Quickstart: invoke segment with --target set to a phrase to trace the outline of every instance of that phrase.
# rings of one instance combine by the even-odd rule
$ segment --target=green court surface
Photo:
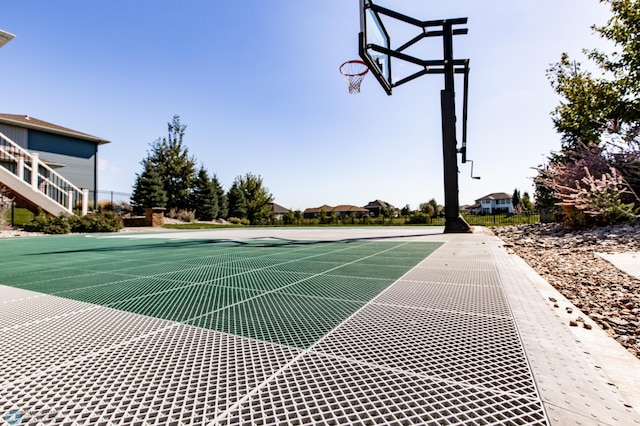
[[[125,311],[183,323],[254,339],[304,349],[312,345],[375,297],[439,247],[439,242],[382,241],[370,240],[318,241],[297,241],[277,239],[250,240],[111,238],[103,236],[75,235],[67,236],[0,240],[3,261],[0,273],[0,284],[109,307]]]

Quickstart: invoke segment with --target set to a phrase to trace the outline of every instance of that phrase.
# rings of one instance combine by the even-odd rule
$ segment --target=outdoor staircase
[[[88,190],[78,188],[40,160],[39,155],[35,153],[30,153],[24,149],[0,132],[0,187],[6,188],[7,194],[24,207],[36,212],[41,209],[46,213],[57,216],[62,213],[74,214],[74,209],[80,211],[83,216],[88,213]]]

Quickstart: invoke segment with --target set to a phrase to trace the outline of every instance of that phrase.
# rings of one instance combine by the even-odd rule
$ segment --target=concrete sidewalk
[[[481,227],[473,234],[442,234],[442,227],[369,227],[359,228],[253,229],[121,234],[104,238],[218,239],[365,240],[444,242],[436,251],[306,351],[1,285],[0,271],[0,329],[5,350],[0,356],[0,418],[6,424],[210,424],[233,425],[262,424],[444,424],[627,425],[640,424],[640,363],[542,279],[518,257],[505,251],[500,240]],[[580,316],[594,328],[569,327],[565,307],[573,307],[571,319]]]
[[[640,360],[629,353],[583,313],[542,278],[519,257],[502,249],[502,241],[495,237],[488,237],[488,243],[492,249],[492,256],[509,300],[532,371],[551,424],[640,424]],[[569,322],[578,318],[584,319],[577,328],[569,326]],[[570,315],[567,311],[568,306],[572,311]],[[553,308],[557,302],[560,308]]]
[[[613,254],[609,253],[596,253],[596,255],[606,260],[619,269],[631,276],[637,279],[640,279],[640,252],[628,252],[624,253],[617,253]]]

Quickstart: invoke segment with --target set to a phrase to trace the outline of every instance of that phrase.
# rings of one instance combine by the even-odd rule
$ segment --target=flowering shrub
[[[562,207],[565,214],[565,221],[568,225],[576,227],[591,225],[607,225],[631,219],[636,215],[638,209],[634,208],[634,204],[623,204],[621,196],[630,192],[625,181],[615,169],[611,167],[609,173],[603,173],[601,177],[597,178],[592,175],[587,167],[584,168],[585,175],[580,181],[576,181],[574,186],[555,185],[555,196],[562,200],[557,204]]]
[[[637,196],[621,173],[612,166],[612,161],[602,147],[594,146],[588,147],[581,143],[576,149],[565,157],[560,157],[551,162],[543,169],[538,169],[539,173],[536,184],[548,188],[550,194],[555,200],[555,204],[561,208],[565,224],[572,227],[597,226],[606,225],[631,219],[639,213],[635,205],[638,200]]]

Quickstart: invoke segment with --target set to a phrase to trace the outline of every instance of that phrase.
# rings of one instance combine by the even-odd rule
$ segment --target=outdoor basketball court
[[[120,238],[92,236],[75,236],[11,242],[10,260],[3,267],[2,284],[83,302],[91,303],[133,313],[187,324],[249,338],[305,349],[311,346],[438,248],[442,243],[432,242],[350,240],[335,241],[293,240],[277,238],[234,240],[193,238],[198,234],[188,233],[179,238],[174,233],[161,239],[151,239],[147,236]]]
[[[4,262],[0,274],[0,325],[4,349],[0,356],[0,411],[6,424],[265,424],[565,424],[568,418],[622,425],[639,419],[599,370],[594,369],[572,338],[557,329],[560,325],[535,289],[502,261],[497,238],[484,234],[442,234],[442,228],[374,227],[366,228],[248,229],[0,239]],[[569,375],[549,389],[547,379],[558,381],[556,371],[547,365],[549,359],[566,364],[562,374]],[[605,386],[594,396],[591,391],[573,392],[585,380]],[[585,400],[591,408],[574,409]]]

